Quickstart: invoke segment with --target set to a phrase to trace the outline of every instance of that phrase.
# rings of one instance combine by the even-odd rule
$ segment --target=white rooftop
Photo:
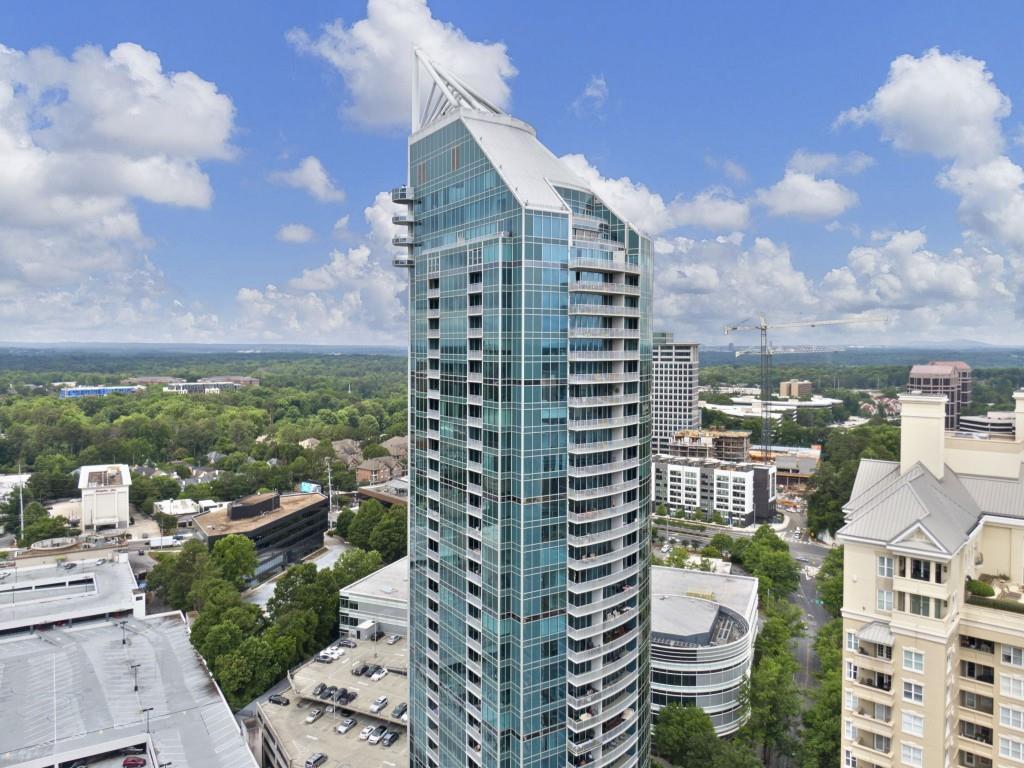
[[[11,632],[43,624],[59,623],[132,611],[135,603],[134,591],[137,584],[127,559],[123,562],[109,560],[98,566],[96,560],[75,560],[76,566],[70,569],[55,565],[16,568],[0,572],[0,587],[0,633]]]
[[[409,585],[408,576],[409,558],[406,556],[341,589],[340,592],[348,596],[383,599],[399,602],[408,603],[409,595]]]
[[[126,621],[123,631],[119,623],[107,622],[0,640],[0,708],[4,713],[4,724],[0,731],[0,768],[51,766],[59,760],[63,765],[133,745],[146,745],[148,765],[173,764],[174,768],[257,768],[255,762],[224,699],[192,647],[183,617],[176,613]],[[134,690],[133,665],[137,665],[138,692]],[[145,730],[147,707],[150,733]]]
[[[92,465],[82,466],[79,470],[78,488],[81,490],[111,487],[122,487],[131,485],[131,478],[129,468],[126,464],[111,464],[107,465]]]
[[[736,613],[752,626],[756,618],[758,580],[752,577],[681,569],[662,566],[651,566],[651,599],[652,631],[660,634],[686,637],[709,631],[718,613],[718,606],[722,606]]]

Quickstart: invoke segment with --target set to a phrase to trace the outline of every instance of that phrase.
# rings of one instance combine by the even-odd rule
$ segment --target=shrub
[[[969,593],[981,597],[993,597],[995,594],[994,588],[989,584],[983,581],[975,579],[971,579],[966,583],[966,588]]]

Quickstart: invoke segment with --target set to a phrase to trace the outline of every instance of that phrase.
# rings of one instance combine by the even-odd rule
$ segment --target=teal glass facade
[[[471,128],[481,117],[456,114],[419,130],[409,142],[409,184],[400,197],[412,214],[395,220],[409,225],[410,719],[410,760],[415,768],[463,766],[543,768],[582,765],[647,766],[649,750],[649,520],[650,516],[651,244],[619,219],[581,185],[552,186],[559,206],[534,207],[506,182],[510,156],[496,163]],[[533,133],[523,124],[505,116],[487,119],[501,130]]]

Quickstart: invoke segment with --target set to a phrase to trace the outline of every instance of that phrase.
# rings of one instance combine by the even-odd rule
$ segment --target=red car
[[[145,768],[147,762],[145,758],[137,756],[129,756],[124,759],[122,763],[123,768]]]

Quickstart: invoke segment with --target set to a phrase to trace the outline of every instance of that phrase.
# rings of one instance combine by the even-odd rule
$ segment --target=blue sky
[[[903,342],[963,339],[1024,344],[1021,291],[1024,280],[1024,133],[1013,105],[1022,99],[1021,8],[1015,3],[848,3],[735,3],[584,3],[352,2],[78,3],[7,0],[0,31],[0,340],[263,341],[401,343],[404,339],[404,275],[389,267],[389,204],[377,194],[403,181],[411,44],[416,44],[537,128],[539,137],[655,238],[658,252],[657,324],[706,343],[722,343],[721,324],[763,311],[779,319],[872,312],[890,317],[887,325],[816,331],[792,340]]]

